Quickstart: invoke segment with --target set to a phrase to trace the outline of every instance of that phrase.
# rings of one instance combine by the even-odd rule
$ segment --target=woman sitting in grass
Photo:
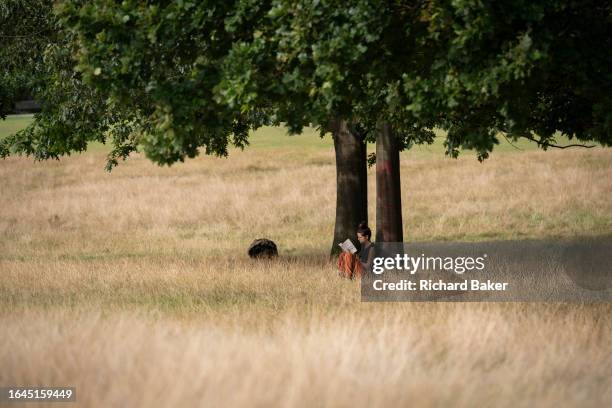
[[[338,266],[340,276],[351,279],[360,278],[364,271],[368,271],[371,268],[374,255],[373,243],[370,241],[371,237],[371,231],[366,222],[363,222],[359,224],[357,232],[357,238],[360,244],[361,249],[358,253],[344,252],[340,254]]]

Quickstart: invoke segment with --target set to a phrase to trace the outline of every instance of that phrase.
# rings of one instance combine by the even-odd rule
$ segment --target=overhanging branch
[[[563,149],[574,147],[592,148],[598,146],[596,145],[572,144],[563,146],[555,145],[557,144],[552,144],[547,142],[543,142],[532,137],[527,135],[522,135],[519,137],[522,137],[535,142],[539,145],[537,146],[543,146],[556,148]]]

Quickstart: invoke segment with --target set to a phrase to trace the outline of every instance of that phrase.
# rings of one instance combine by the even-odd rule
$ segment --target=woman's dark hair
[[[369,241],[371,238],[371,231],[366,222],[364,221],[360,223],[356,232],[362,235],[367,237]]]

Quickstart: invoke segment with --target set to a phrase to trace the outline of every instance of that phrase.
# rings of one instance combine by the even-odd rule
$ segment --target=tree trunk
[[[336,117],[331,124],[331,129],[333,135],[336,161],[337,187],[336,214],[334,234],[331,251],[332,256],[341,251],[338,245],[349,237],[358,249],[360,245],[356,239],[356,231],[359,223],[368,219],[367,202],[367,176],[366,145],[362,136],[350,131],[347,121]]]
[[[398,142],[389,124],[385,122],[380,122],[377,127],[376,143],[376,242],[403,242],[402,210],[401,201],[399,149]]]

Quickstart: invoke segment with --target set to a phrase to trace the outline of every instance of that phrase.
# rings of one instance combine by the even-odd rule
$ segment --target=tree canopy
[[[74,56],[78,48],[77,35],[65,29],[53,11],[53,2],[49,0],[9,0],[1,5],[0,39],[2,43],[0,58],[0,66],[4,67],[0,93],[3,99],[2,113],[6,114],[15,101],[27,94],[37,99],[41,105],[41,112],[35,114],[35,121],[25,129],[0,141],[0,156],[5,157],[11,154],[28,154],[39,160],[54,158],[85,150],[89,142],[95,141],[106,142],[109,138],[113,140],[114,148],[109,155],[109,165],[116,164],[119,157],[125,158],[133,149],[132,140],[137,113],[128,107],[115,105],[105,92],[85,84],[81,74],[75,70]]]
[[[117,164],[117,160],[140,148],[152,160],[161,164],[169,164],[195,156],[201,146],[210,154],[226,155],[228,143],[244,147],[249,128],[259,126],[264,118],[260,115],[247,115],[225,109],[214,101],[213,90],[218,73],[219,62],[232,42],[232,34],[225,29],[224,19],[233,6],[227,2],[218,2],[217,7],[194,10],[192,3],[173,2],[164,6],[127,1],[120,5],[113,1],[77,2],[58,2],[54,10],[51,2],[21,1],[29,7],[41,6],[40,13],[46,13],[42,21],[56,29],[44,39],[43,55],[32,49],[32,56],[38,58],[38,71],[27,84],[42,106],[42,112],[35,115],[35,121],[30,127],[0,142],[0,154],[24,153],[40,159],[55,158],[71,152],[84,150],[91,141],[112,142],[114,148],[109,156],[108,169]],[[22,28],[26,27],[27,15],[20,19],[13,18],[13,23]],[[25,42],[20,48],[28,49]]]
[[[610,3],[594,1],[507,1],[485,2],[474,0],[458,1],[432,1],[423,9],[429,20],[427,41],[434,51],[427,77],[403,78],[401,84],[406,100],[398,105],[407,110],[418,112],[425,106],[446,114],[442,126],[449,130],[447,144],[450,154],[456,157],[458,147],[477,149],[480,158],[485,158],[497,142],[497,133],[502,132],[513,138],[526,137],[536,141],[544,149],[555,142],[556,131],[580,141],[594,141],[609,146],[612,142],[612,55],[605,51],[612,46],[612,7]]]
[[[25,85],[42,102],[43,110],[30,128],[0,142],[0,154],[25,153],[43,159],[83,150],[90,141],[111,141],[114,146],[109,165],[139,148],[153,161],[165,165],[197,155],[200,148],[209,154],[227,155],[227,144],[245,146],[249,129],[268,123],[286,123],[294,133],[311,123],[325,131],[330,120],[339,116],[370,133],[381,120],[388,122],[405,145],[431,142],[434,125],[447,130],[447,153],[456,157],[460,148],[474,149],[483,160],[498,142],[499,132],[510,138],[526,137],[537,141],[543,149],[555,143],[556,131],[578,140],[611,145],[612,107],[610,39],[612,5],[592,0],[586,2],[541,0],[536,2],[507,0],[405,1],[361,0],[348,4],[334,1],[257,1],[253,0],[147,2],[128,0],[58,1],[53,12],[51,0],[10,0],[1,8],[3,20],[0,36],[5,44],[0,59],[5,62],[0,93],[4,111]]]
[[[224,91],[229,103],[247,109],[282,100],[275,113],[297,131],[304,122],[324,125],[330,116],[339,115],[355,120],[371,131],[378,119],[388,121],[406,144],[429,142],[432,135],[425,130],[436,126],[447,130],[447,153],[456,157],[460,148],[475,149],[481,161],[492,151],[500,133],[514,139],[524,137],[537,141],[543,149],[555,144],[556,131],[579,141],[594,141],[608,146],[611,142],[612,57],[606,51],[612,44],[612,6],[602,2],[548,1],[508,1],[484,2],[477,0],[453,1],[361,1],[345,3],[301,1],[275,1],[251,40],[235,43],[228,59]]]
[[[43,65],[43,53],[53,34],[53,22],[50,16],[50,2],[42,0],[35,1],[13,0],[8,0],[0,3],[0,72],[0,118],[4,119],[11,110],[14,101],[28,96],[41,72]]]

